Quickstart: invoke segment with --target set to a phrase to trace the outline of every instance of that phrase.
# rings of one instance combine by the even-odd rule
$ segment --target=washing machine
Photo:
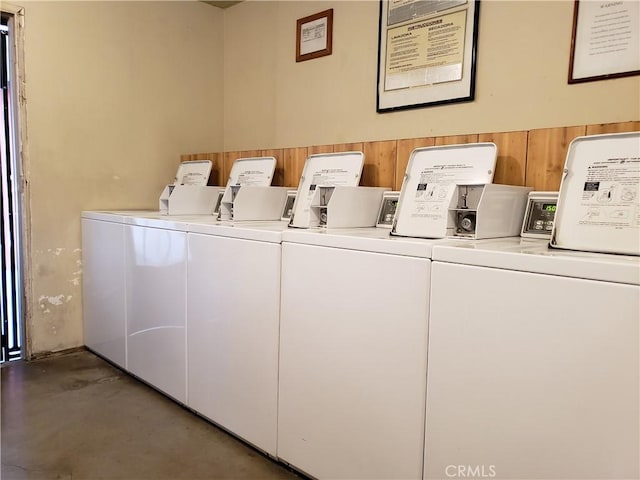
[[[104,212],[83,212],[81,220],[82,238],[82,261],[84,344],[91,350],[121,367],[126,369],[126,315],[124,277],[124,214]]]
[[[234,223],[223,222],[190,224],[187,239],[188,246],[186,308],[187,320],[187,405],[202,415],[271,456],[276,457],[277,427],[278,344],[279,340],[281,249],[282,232],[287,229],[287,221],[276,222]]]
[[[432,263],[424,471],[424,479],[483,477],[501,479],[628,479],[640,476],[640,348],[640,261],[639,257],[549,249],[545,241],[513,239],[434,246]]]
[[[190,218],[170,217],[152,212],[146,215],[124,217],[124,225],[126,336],[127,370],[180,403],[186,403],[186,296],[187,234]]]
[[[280,361],[277,454],[280,460],[313,477],[321,479],[417,479],[422,477],[427,356],[427,336],[432,246],[447,241],[394,237],[384,228],[289,230],[283,233],[280,332]]]
[[[84,211],[81,216],[82,244],[84,344],[95,353],[126,369],[126,315],[124,279],[125,275],[124,231],[124,218],[149,215],[155,212],[135,211]]]

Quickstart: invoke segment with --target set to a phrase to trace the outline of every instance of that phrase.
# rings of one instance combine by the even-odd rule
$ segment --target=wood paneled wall
[[[461,144],[480,142],[492,142],[497,145],[498,157],[494,179],[494,183],[531,186],[536,190],[558,191],[567,151],[571,141],[578,136],[636,131],[640,131],[640,120],[632,122],[539,129],[523,131],[476,134],[457,136],[431,137],[380,141],[261,150],[236,151],[219,153],[186,154],[181,156],[180,161],[209,159],[213,162],[213,168],[209,184],[214,185],[225,185],[233,162],[239,158],[262,156],[273,156],[278,160],[272,185],[297,187],[306,158],[311,154],[353,151],[364,151],[365,161],[361,185],[386,187],[390,189],[400,190],[410,155],[415,148],[427,146]]]

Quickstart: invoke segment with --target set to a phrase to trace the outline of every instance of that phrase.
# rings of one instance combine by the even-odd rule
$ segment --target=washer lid
[[[168,216],[154,212],[146,215],[134,216],[129,216],[124,218],[124,224],[128,225],[161,229],[186,232],[190,221],[192,221],[192,216]]]
[[[251,157],[247,158],[240,158],[234,161],[229,176],[227,184],[227,190],[230,186],[243,185],[267,186],[271,185],[272,180],[276,165],[276,159],[273,157]]]
[[[551,240],[551,246],[564,249],[640,255],[640,132],[597,135],[576,138],[570,144],[565,164]]]
[[[410,156],[403,182],[393,227],[393,233],[398,235],[431,238],[440,238],[446,236],[448,209],[457,184],[486,184],[492,182],[497,158],[497,147],[493,142],[429,147],[415,149]]]
[[[212,162],[209,160],[199,160],[195,161],[184,161],[179,165],[173,185],[187,185],[206,186],[208,182],[209,177],[212,167]]]
[[[118,223],[124,223],[125,218],[127,217],[147,215],[158,212],[143,210],[134,210],[130,211],[84,211],[80,214],[82,218],[106,221]]]
[[[344,249],[349,250],[424,258],[431,258],[433,246],[437,244],[455,244],[465,240],[447,239],[423,239],[391,236],[389,229],[370,227],[368,228],[338,229],[315,228],[303,230],[291,229],[283,233],[283,242]]]
[[[305,228],[309,226],[310,220],[310,207],[317,186],[355,186],[359,184],[364,164],[364,154],[360,152],[342,152],[338,153],[319,154],[308,156],[304,166],[292,211],[291,226]]]
[[[549,248],[547,241],[538,239],[522,239],[517,236],[508,238],[460,242],[456,244],[440,244],[433,247],[433,260],[443,262],[494,268],[559,276],[629,284],[640,285],[640,261],[639,257],[577,251],[566,251]]]
[[[288,222],[284,221],[269,221],[259,222],[220,222],[210,223],[200,222],[190,223],[188,227],[189,233],[200,234],[223,237],[257,241],[280,244],[282,241],[283,232],[287,230],[288,226]]]

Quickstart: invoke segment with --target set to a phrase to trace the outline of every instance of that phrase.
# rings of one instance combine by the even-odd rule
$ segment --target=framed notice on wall
[[[304,61],[332,54],[333,10],[333,8],[325,11],[306,17],[297,20],[296,33],[296,62]]]
[[[577,83],[636,75],[640,75],[640,2],[636,0],[625,1],[575,0],[570,62],[568,83]]]
[[[479,9],[479,0],[380,0],[380,7],[377,104],[377,112],[385,112],[474,100],[476,51]]]

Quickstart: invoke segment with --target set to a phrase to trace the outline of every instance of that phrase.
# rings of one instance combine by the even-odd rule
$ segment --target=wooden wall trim
[[[209,159],[213,165],[209,184],[214,185],[225,185],[232,165],[235,159],[258,156],[274,156],[277,162],[273,185],[296,188],[307,157],[313,154],[352,151],[362,151],[365,155],[365,164],[361,184],[365,186],[380,186],[395,190],[400,190],[411,152],[418,147],[486,142],[495,142],[498,152],[498,157],[494,179],[495,183],[530,186],[537,190],[558,191],[569,143],[577,136],[640,131],[640,120],[616,123],[539,129],[521,131],[404,139],[258,150],[189,154],[181,155],[180,161]]]

